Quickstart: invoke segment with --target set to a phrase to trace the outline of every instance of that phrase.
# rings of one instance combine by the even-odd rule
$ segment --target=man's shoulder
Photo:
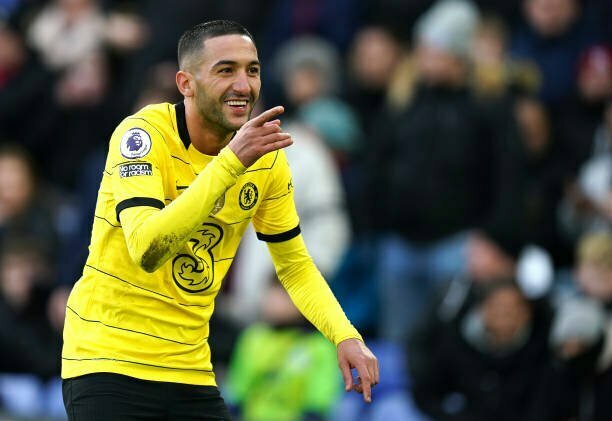
[[[151,151],[158,150],[160,146],[164,150],[175,142],[173,133],[175,133],[173,116],[174,108],[172,104],[166,103],[147,105],[135,113],[124,118],[117,126],[111,138],[110,145],[111,150],[116,150],[120,151],[122,156],[129,159],[143,158]]]
[[[133,114],[126,117],[122,123],[135,120],[139,120],[150,126],[160,129],[173,128],[173,105],[169,103],[160,103],[158,104],[151,104],[145,106]]]

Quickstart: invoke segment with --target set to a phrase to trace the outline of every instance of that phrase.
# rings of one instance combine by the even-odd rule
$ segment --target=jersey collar
[[[188,150],[191,143],[189,133],[187,127],[185,113],[185,106],[183,102],[181,102],[174,105],[175,109],[176,118],[179,137],[180,137],[184,145],[186,150]]]

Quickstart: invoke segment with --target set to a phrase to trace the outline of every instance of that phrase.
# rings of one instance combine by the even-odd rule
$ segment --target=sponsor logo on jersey
[[[123,178],[137,176],[149,176],[153,175],[153,171],[152,164],[148,163],[130,163],[128,164],[123,164],[118,167],[120,177]]]
[[[147,155],[151,148],[151,138],[147,132],[139,128],[132,128],[125,133],[122,138],[120,144],[120,150],[122,155],[127,159],[141,158]]]
[[[213,208],[209,215],[213,216],[215,215],[224,207],[225,203],[225,192],[223,195],[219,197],[215,203]]]
[[[175,284],[184,291],[191,293],[196,293],[204,291],[208,289],[213,285],[214,277],[214,259],[213,250],[220,242],[223,236],[223,231],[221,227],[217,225],[208,223],[203,223],[201,227],[188,242],[188,246],[191,250],[191,254],[181,254],[175,257],[173,261],[172,271]]]
[[[246,182],[241,189],[239,195],[239,203],[240,207],[244,210],[249,210],[254,207],[258,199],[258,190],[255,184],[251,182]]]

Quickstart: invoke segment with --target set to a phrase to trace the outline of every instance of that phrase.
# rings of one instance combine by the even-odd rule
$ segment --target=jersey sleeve
[[[164,162],[164,156],[168,154],[167,147],[160,132],[145,120],[133,118],[127,118],[119,125],[111,137],[106,171],[112,176],[112,190],[115,203],[115,213],[119,222],[121,210],[133,207],[144,206],[160,209],[164,208],[164,194],[162,173]]]
[[[303,315],[327,338],[336,346],[341,342],[350,338],[355,338],[362,340],[361,336],[348,319],[327,283],[315,265],[308,253],[302,237],[300,234],[289,240],[281,242],[268,242],[268,247],[279,279],[289,294],[293,302]]]
[[[111,139],[109,155],[109,164],[112,181],[113,194],[116,205],[117,220],[121,222],[129,254],[135,264],[148,272],[153,272],[162,265],[183,246],[193,232],[210,213],[215,203],[246,169],[232,151],[227,146],[214,158],[183,193],[168,205],[164,207],[164,160],[170,159],[168,150],[161,134],[154,134],[155,128],[149,124],[141,126],[152,130],[131,127],[132,120],[128,119],[121,124]]]
[[[284,151],[278,150],[272,166],[270,179],[266,194],[253,219],[253,225],[259,239],[270,243],[286,241],[295,237],[300,234],[299,220],[294,201],[294,191],[291,173]]]

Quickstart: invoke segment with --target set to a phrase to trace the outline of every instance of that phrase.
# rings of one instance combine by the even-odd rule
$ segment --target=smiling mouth
[[[228,100],[224,102],[231,107],[240,109],[242,108],[246,108],[247,105],[249,101],[247,100]]]

